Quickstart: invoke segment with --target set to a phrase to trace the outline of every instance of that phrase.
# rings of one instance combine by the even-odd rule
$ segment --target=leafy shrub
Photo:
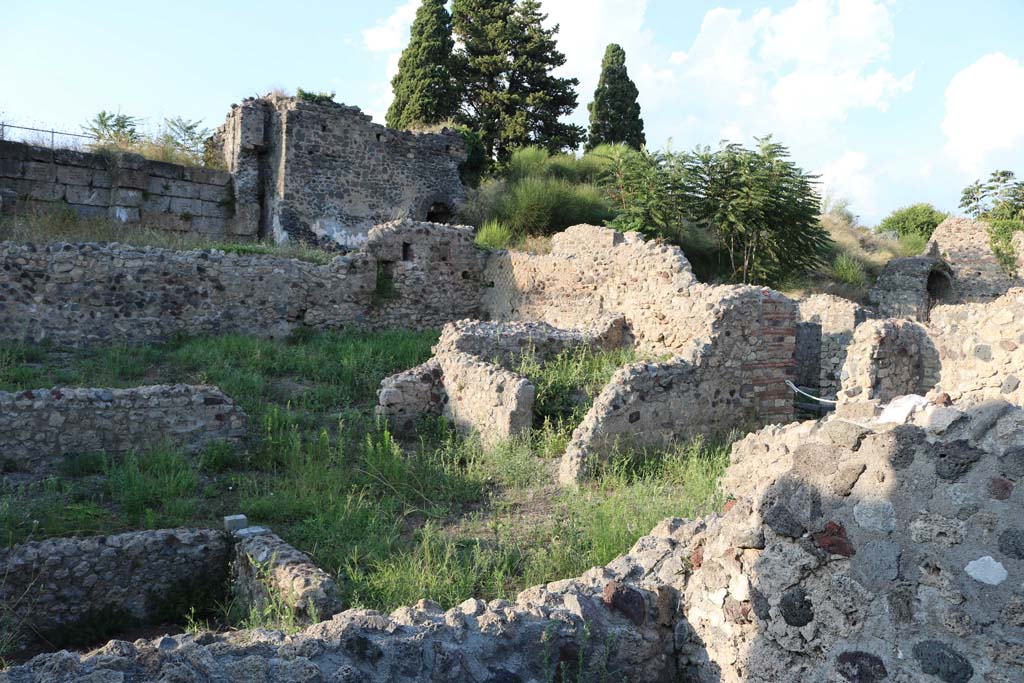
[[[848,254],[839,254],[834,261],[832,267],[832,274],[835,280],[840,282],[858,287],[863,287],[867,281],[867,275],[863,264]]]
[[[880,223],[877,229],[880,232],[895,232],[901,237],[912,235],[919,235],[929,239],[935,229],[948,216],[928,203],[918,203],[895,210]]]
[[[334,91],[329,92],[323,91],[308,91],[298,87],[296,94],[297,98],[306,102],[315,103],[323,103],[332,102],[336,94]]]
[[[923,253],[928,243],[929,238],[924,235],[914,233],[900,236],[897,242],[898,252],[903,256],[916,256]]]
[[[1001,265],[1006,272],[1012,275],[1016,275],[1016,261],[1017,257],[1012,242],[1013,235],[1018,232],[1024,232],[1024,220],[1017,220],[997,219],[990,221],[988,230],[992,249]]]
[[[983,218],[997,220],[1024,220],[1024,181],[1017,181],[1014,173],[1007,170],[997,170],[992,173],[986,183],[977,181],[963,190],[960,205],[970,215],[976,218]]]
[[[506,225],[498,220],[492,219],[487,221],[477,230],[475,241],[478,246],[493,249],[507,249],[511,245],[515,238],[514,232]]]

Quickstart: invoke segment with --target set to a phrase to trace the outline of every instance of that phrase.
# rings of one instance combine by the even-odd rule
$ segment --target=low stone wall
[[[295,328],[338,329],[350,326],[372,329],[393,326],[418,329],[439,327],[450,320],[476,315],[479,304],[480,255],[472,245],[472,229],[404,221],[375,228],[366,251],[338,257],[324,267],[292,259],[254,255],[239,256],[216,251],[178,251],[111,244],[52,244],[44,246],[0,242],[0,341],[51,341],[65,345],[157,341],[179,334],[191,335],[237,333],[261,336],[283,336]]]
[[[766,428],[735,444],[722,488],[730,499],[722,511],[699,520],[667,519],[638,541],[628,553],[579,577],[526,589],[514,601],[470,599],[446,611],[428,600],[387,614],[352,609],[292,636],[263,631],[178,636],[131,644],[116,642],[88,655],[58,653],[42,656],[6,672],[15,683],[41,682],[57,670],[67,682],[123,676],[127,680],[172,678],[203,683],[226,680],[362,680],[371,683],[425,681],[585,681],[769,683],[936,681],[947,683],[1015,683],[1019,678],[1024,600],[1024,451],[1004,436],[1024,431],[1024,411],[1007,406],[998,414],[988,410],[950,416],[937,431],[912,425],[855,424],[836,419]]]
[[[8,141],[0,141],[0,195],[8,196],[1,204],[5,212],[40,206],[66,206],[82,218],[104,217],[123,224],[145,222],[147,226],[217,238],[254,237],[259,224],[251,220],[236,220],[234,213],[234,192],[230,174],[224,171],[147,160],[136,154],[98,154],[69,150],[56,150]]]
[[[436,356],[452,352],[466,353],[513,370],[524,357],[529,356],[542,363],[552,360],[567,350],[586,347],[594,351],[607,350],[622,347],[628,337],[624,318],[620,316],[609,316],[594,322],[585,329],[561,329],[543,322],[524,322],[520,321],[492,322],[469,320],[457,321],[444,327],[439,340],[433,350]]]
[[[939,356],[924,326],[911,321],[886,319],[869,321],[859,326],[848,349],[846,362],[842,372],[842,389],[838,397],[840,408],[849,403],[872,403],[876,405],[886,403],[899,396],[910,394],[924,394],[936,384],[939,374]]]
[[[334,580],[313,562],[311,558],[285,542],[275,534],[268,532],[241,535],[235,542],[232,570],[232,590],[235,597],[242,600],[243,605],[256,608],[261,611],[269,604],[292,611],[297,623],[306,625],[329,619],[343,609]]]
[[[952,216],[941,223],[933,232],[929,245],[951,267],[956,295],[950,303],[966,303],[990,301],[1004,295],[1010,288],[1022,286],[1022,280],[1005,273],[991,248],[987,222]]]
[[[535,394],[535,386],[524,377],[494,364],[482,361],[471,355],[459,352],[450,352],[437,357],[442,373],[442,382],[447,400],[443,407],[443,414],[462,430],[479,434],[484,443],[490,444],[528,432],[532,425]]]
[[[944,306],[934,309],[928,328],[931,340],[936,348],[941,364],[940,376],[933,392],[946,392],[958,406],[999,398],[1024,406],[1024,293],[1024,289],[1011,289],[1006,295],[988,304],[979,303],[956,306]]]
[[[214,386],[158,385],[128,389],[88,389],[80,388],[42,389],[14,393],[0,392],[0,454],[8,470],[39,474],[55,471],[65,455],[103,452],[116,454],[164,445],[196,451],[211,442],[242,439],[246,433],[246,416],[237,404]]]
[[[868,318],[868,310],[849,300],[826,294],[819,294],[797,302],[799,317],[796,337],[797,385],[816,391],[825,398],[834,398],[840,389],[842,367],[845,362],[847,349],[852,340],[855,328]]]
[[[211,605],[223,596],[228,576],[228,542],[224,533],[199,529],[170,529],[81,538],[62,538],[0,548],[0,625],[18,635],[18,645],[44,644],[50,647],[93,642],[126,627],[169,619],[179,619],[193,606]]]

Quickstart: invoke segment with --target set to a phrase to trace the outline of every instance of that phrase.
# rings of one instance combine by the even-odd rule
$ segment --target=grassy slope
[[[562,492],[552,484],[552,467],[583,407],[565,407],[566,397],[591,394],[629,355],[568,355],[546,368],[525,368],[543,390],[539,417],[556,417],[528,437],[487,450],[438,423],[424,423],[420,443],[401,446],[371,417],[376,388],[383,377],[426,360],[437,334],[395,331],[375,334],[347,333],[304,334],[279,342],[232,336],[185,340],[163,345],[73,352],[43,347],[0,347],[0,390],[53,386],[127,386],[164,382],[211,382],[238,400],[250,415],[253,438],[246,449],[215,446],[196,459],[166,449],[115,459],[87,453],[67,459],[63,475],[18,491],[7,485],[0,498],[0,541],[7,544],[52,536],[180,525],[218,525],[220,516],[243,511],[255,523],[265,523],[338,576],[347,604],[386,609],[427,597],[449,606],[469,597],[510,597],[526,585],[568,577],[611,560],[665,515],[700,516],[721,503],[715,484],[728,459],[726,447],[696,444],[661,453],[644,462],[623,457],[595,482],[575,493]]]

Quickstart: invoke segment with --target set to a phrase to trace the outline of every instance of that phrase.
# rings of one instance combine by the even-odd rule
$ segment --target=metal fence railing
[[[0,141],[10,141],[23,142],[41,146],[47,146],[53,149],[59,147],[63,148],[78,149],[98,138],[88,134],[58,131],[54,129],[44,129],[8,124],[0,121]]]

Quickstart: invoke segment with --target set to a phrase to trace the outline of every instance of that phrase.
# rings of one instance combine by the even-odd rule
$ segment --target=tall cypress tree
[[[640,105],[637,101],[638,89],[629,77],[625,63],[625,52],[622,47],[616,44],[609,44],[602,61],[601,72],[594,99],[588,106],[590,114],[590,127],[587,145],[588,150],[605,143],[623,143],[638,150],[645,145],[644,123],[641,117]]]
[[[423,0],[412,25],[410,41],[400,57],[397,73],[392,81],[394,98],[386,115],[386,122],[389,127],[403,129],[419,124],[434,124],[453,117],[459,109],[459,90],[453,74],[453,47],[451,17],[445,7],[445,0]]]
[[[489,158],[505,161],[515,148],[532,144],[541,145],[554,152],[578,146],[585,132],[581,127],[561,122],[560,118],[574,111],[577,105],[576,87],[579,80],[555,77],[551,72],[565,63],[565,57],[556,47],[557,26],[549,29],[542,26],[546,16],[540,10],[540,3],[534,0],[454,0],[452,13],[454,30],[462,46],[458,56],[458,78],[463,87],[462,114],[465,122],[479,133]]]

